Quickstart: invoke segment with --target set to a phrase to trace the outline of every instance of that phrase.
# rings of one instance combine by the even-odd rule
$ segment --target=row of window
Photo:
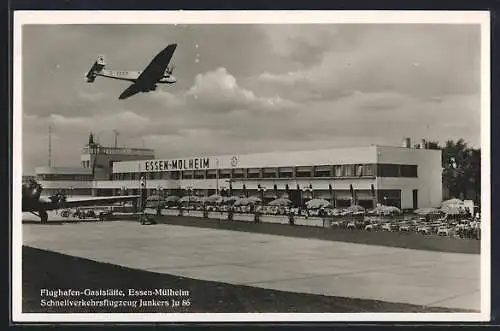
[[[38,174],[37,177],[38,180],[53,181],[91,181],[92,179],[92,175],[85,175],[65,174]]]
[[[146,179],[170,179],[174,180],[183,179],[217,179],[217,170],[219,179],[258,179],[281,178],[322,178],[335,177],[340,178],[363,177],[404,177],[417,178],[417,165],[379,164],[352,164],[350,165],[321,166],[311,167],[264,168],[204,170],[196,170],[174,171],[152,172],[146,173]],[[141,174],[136,172],[134,173],[117,173],[113,174],[113,180],[140,180]]]

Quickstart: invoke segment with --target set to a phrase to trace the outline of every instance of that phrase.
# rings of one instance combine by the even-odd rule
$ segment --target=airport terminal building
[[[441,151],[402,147],[368,146],[363,147],[320,150],[294,151],[237,155],[208,156],[174,159],[155,159],[114,162],[112,179],[108,181],[95,181],[94,186],[98,191],[107,194],[137,194],[141,184],[148,190],[148,194],[208,196],[215,193],[223,195],[250,196],[257,196],[269,201],[286,194],[296,204],[302,203],[308,198],[322,198],[333,202],[336,207],[348,206],[353,203],[370,208],[378,203],[395,206],[405,209],[439,206],[442,200]]]
[[[148,195],[208,196],[217,193],[227,196],[258,196],[266,202],[285,195],[297,206],[312,198],[321,198],[331,201],[335,207],[344,207],[355,203],[371,209],[378,203],[395,206],[404,209],[412,209],[439,206],[442,200],[442,182],[441,151],[411,148],[408,140],[403,147],[378,146],[352,147],[319,150],[291,151],[213,156],[195,156],[186,158],[168,159],[156,159],[154,150],[141,148],[104,147],[93,142],[90,136],[89,141],[83,148],[79,167],[40,167],[36,169],[36,178],[44,188],[44,195],[62,191],[68,195],[114,195],[137,194],[141,188],[145,188]]]

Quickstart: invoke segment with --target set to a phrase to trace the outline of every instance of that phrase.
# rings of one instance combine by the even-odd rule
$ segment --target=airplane
[[[140,92],[147,92],[156,90],[158,83],[163,84],[174,84],[177,80],[173,73],[173,67],[167,67],[177,46],[177,44],[171,44],[156,55],[146,68],[142,71],[130,71],[108,70],[104,69],[106,64],[103,56],[99,56],[85,76],[88,83],[93,83],[98,76],[119,80],[129,81],[133,83],[119,95],[120,100],[126,99]]]
[[[52,195],[48,200],[41,197],[41,194],[43,190],[42,186],[34,180],[31,180],[23,184],[22,189],[22,212],[29,212],[39,217],[42,223],[48,223],[48,215],[47,211],[67,208],[89,206],[95,206],[110,203],[138,200],[141,197],[138,195],[99,197],[79,198],[69,199],[61,195]]]

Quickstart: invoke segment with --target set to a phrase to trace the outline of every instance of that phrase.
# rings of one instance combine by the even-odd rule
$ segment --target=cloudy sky
[[[52,123],[53,164],[57,166],[78,166],[81,147],[87,141],[89,132],[95,132],[101,144],[114,144],[113,128],[119,130],[118,146],[155,148],[158,158],[229,154],[375,144],[399,145],[405,135],[415,139],[426,138],[442,142],[463,137],[472,145],[480,147],[480,27],[473,25],[384,25],[331,25],[29,25],[23,27],[23,172],[28,173],[48,162],[48,126]],[[157,91],[139,94],[127,100],[118,100],[118,96],[129,84],[125,82],[99,78],[92,84],[86,83],[83,76],[99,54],[104,55],[110,69],[142,70],[157,52],[173,41],[179,44],[172,60],[178,82],[173,86],[160,85]]]

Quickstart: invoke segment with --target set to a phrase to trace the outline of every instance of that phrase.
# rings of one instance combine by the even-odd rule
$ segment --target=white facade
[[[434,150],[407,148],[399,147],[401,148],[378,146],[377,162],[381,164],[416,164],[418,171],[417,178],[377,177],[377,188],[384,189],[401,189],[402,199],[402,208],[411,208],[412,196],[412,190],[418,189],[418,203],[419,207],[439,207],[442,201],[442,154],[440,150]]]
[[[91,190],[93,186],[92,175],[92,171],[93,170],[79,167],[37,167],[35,170],[35,177],[38,183],[42,185],[44,195],[50,195],[59,192],[64,191],[71,195],[86,195],[91,194]]]
[[[231,189],[234,196],[243,194],[263,197],[267,200],[285,193],[301,198],[323,198],[342,204],[354,202],[368,206],[378,203],[393,205],[406,209],[439,206],[442,200],[441,151],[400,147],[374,146],[317,150],[211,156],[197,156],[189,158],[171,159],[155,159],[113,162],[112,167],[112,175],[110,179],[92,180],[92,168],[55,168],[41,167],[36,169],[37,179],[47,192],[64,191],[68,193],[101,195],[122,194],[124,190],[136,194],[140,186],[140,177],[146,177],[146,188],[150,190],[166,190],[167,194],[184,195],[189,187],[191,194],[208,195],[225,190]]]
[[[156,159],[137,161],[116,162],[113,166],[114,181],[96,181],[93,186],[98,189],[139,189],[139,175],[145,175],[147,189],[184,190],[189,187],[199,194],[208,194],[214,190],[230,187],[240,194],[243,186],[255,196],[258,187],[265,188],[264,196],[273,197],[276,188],[281,194],[287,187],[293,191],[297,186],[301,189],[312,186],[314,197],[328,198],[331,194],[330,185],[334,190],[336,199],[348,199],[351,186],[357,192],[359,200],[372,200],[372,188],[376,191],[375,198],[380,204],[392,199],[400,199],[399,207],[406,209],[439,206],[442,200],[441,151],[400,147],[376,146],[364,147],[248,154],[241,155],[197,156],[191,158],[169,159]],[[384,174],[380,167],[399,169],[403,166],[410,168],[411,175],[404,176],[401,172],[397,175]],[[329,175],[318,177],[314,171],[329,168]],[[349,167],[353,173],[344,172],[340,177],[336,172],[340,167]],[[310,176],[305,177],[298,176],[299,170],[312,171]],[[199,172],[203,179],[185,178]],[[281,178],[280,173],[289,171],[294,173],[290,176]],[[260,172],[258,178],[250,178],[250,172]],[[274,178],[265,178],[266,172],[275,174]],[[177,173],[176,178],[170,178],[170,173]],[[358,174],[357,169],[364,166]],[[223,178],[225,173],[230,178]],[[217,172],[217,177],[212,175]]]
[[[201,156],[188,158],[170,159],[160,159],[137,161],[116,162],[113,167],[113,173],[139,172],[154,172],[166,170],[181,170],[214,169],[249,168],[284,167],[287,166],[303,166],[326,165],[345,164],[368,163],[376,163],[377,157],[377,146],[371,146],[367,147],[345,148],[318,150],[277,152],[248,154],[239,155]],[[168,164],[169,169],[157,167],[150,168],[151,163],[160,162],[164,164]],[[208,160],[208,166],[205,161]],[[172,165],[178,165],[173,168]]]

